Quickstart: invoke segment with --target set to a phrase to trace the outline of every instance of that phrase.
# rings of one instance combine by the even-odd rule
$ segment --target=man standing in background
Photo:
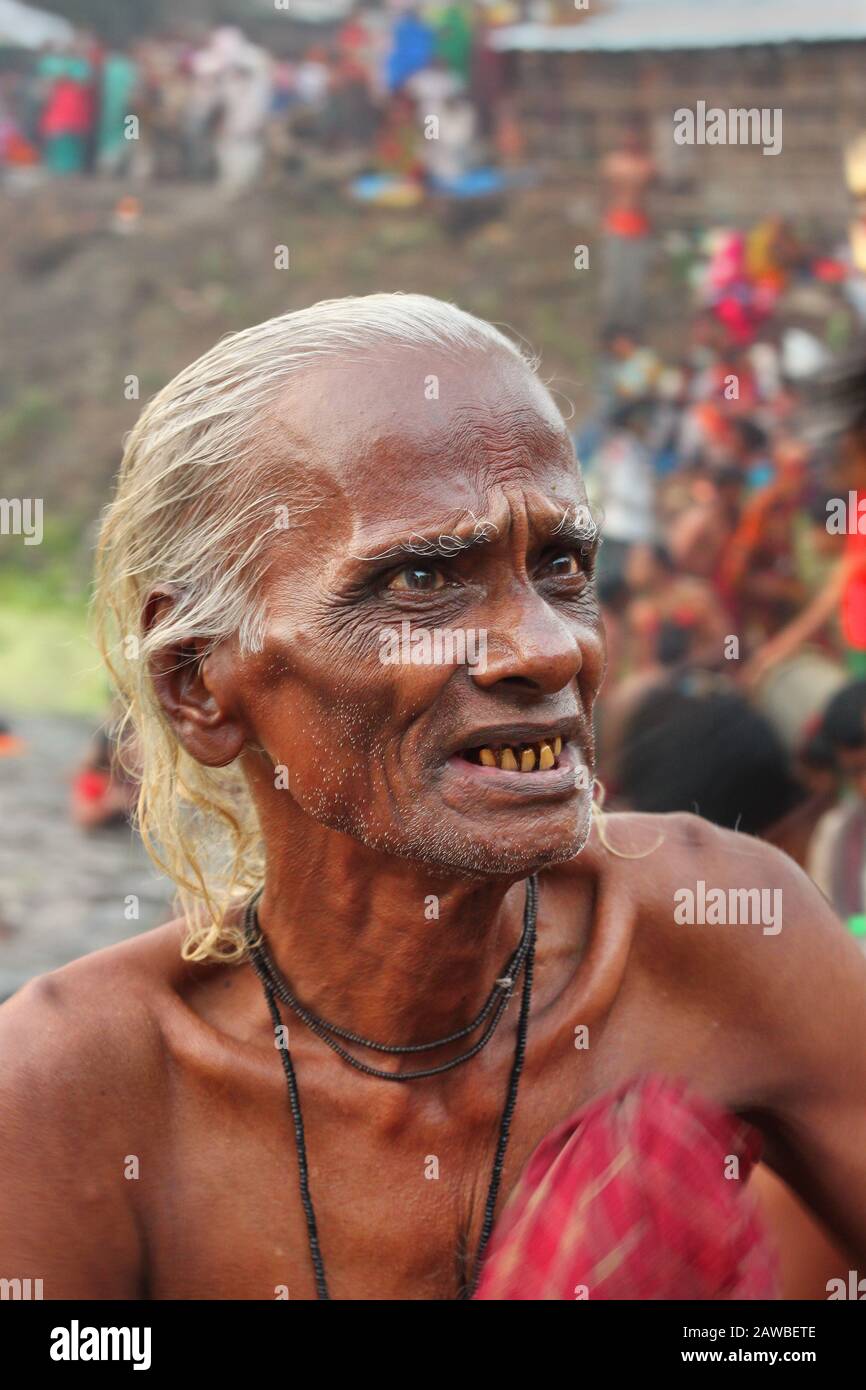
[[[656,168],[644,142],[642,131],[635,122],[630,122],[618,146],[603,159],[600,172],[603,183],[606,208],[603,221],[604,251],[601,297],[602,321],[608,325],[615,323],[634,330],[644,322],[646,282],[651,260],[651,226],[646,207],[649,190],[656,177]]]

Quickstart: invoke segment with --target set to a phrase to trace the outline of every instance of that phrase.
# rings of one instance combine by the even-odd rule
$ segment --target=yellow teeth
[[[542,742],[532,745],[520,745],[495,748],[485,747],[478,749],[477,756],[481,766],[509,771],[519,771],[523,773],[530,773],[536,770],[545,771],[553,769],[556,765],[556,760],[562,750],[563,741],[560,736],[547,742]]]
[[[540,748],[539,765],[539,770],[548,770],[554,767],[555,763],[555,757],[553,752],[548,744],[542,743]]]

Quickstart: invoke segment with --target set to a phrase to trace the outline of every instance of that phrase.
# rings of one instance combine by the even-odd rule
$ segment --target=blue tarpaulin
[[[433,29],[414,15],[408,14],[398,20],[392,31],[392,48],[387,61],[387,82],[390,90],[396,90],[410,77],[430,64],[435,54],[436,38]]]

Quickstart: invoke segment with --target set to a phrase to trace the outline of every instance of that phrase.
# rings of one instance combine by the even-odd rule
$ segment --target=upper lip
[[[565,742],[573,738],[580,732],[581,726],[577,718],[539,723],[505,723],[480,727],[465,731],[449,745],[447,756],[451,756],[463,750],[485,747],[529,745],[545,742],[551,742],[558,736]]]

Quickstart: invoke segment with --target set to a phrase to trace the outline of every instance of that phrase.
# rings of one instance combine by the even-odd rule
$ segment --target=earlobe
[[[207,670],[209,658],[189,649],[196,644],[180,644],[166,649],[152,656],[149,668],[155,694],[180,743],[191,756],[206,766],[226,766],[240,754],[246,741],[246,732],[230,706],[211,686]]]
[[[186,721],[182,727],[184,731],[177,734],[186,751],[202,765],[214,767],[221,767],[229,765],[243,752],[246,741],[242,730],[234,720],[224,720],[205,729],[194,721]]]
[[[178,740],[190,756],[206,766],[226,766],[239,755],[246,741],[246,733],[232,706],[225,674],[219,671],[205,639],[191,638],[173,643],[151,655],[148,666],[154,692]],[[159,590],[149,596],[142,617],[144,630],[150,630],[176,599],[169,591]]]

